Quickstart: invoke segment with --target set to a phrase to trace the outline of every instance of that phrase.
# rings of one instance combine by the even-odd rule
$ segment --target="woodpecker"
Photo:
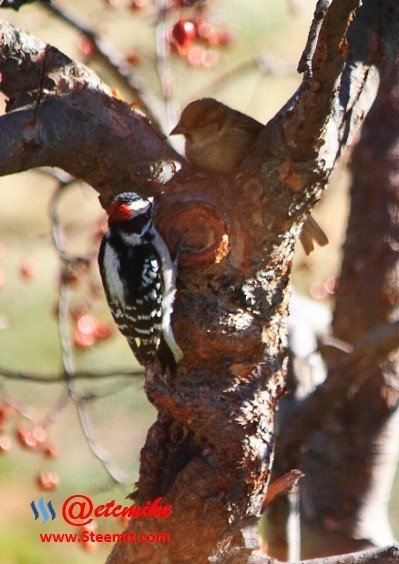
[[[175,293],[177,266],[172,260],[166,244],[154,226],[154,219],[157,197],[144,198],[133,192],[121,193],[113,198],[107,208],[109,229],[102,239],[99,252],[99,268],[108,303],[113,317],[120,331],[126,338],[131,349],[139,363],[146,367],[159,360],[163,371],[167,368],[174,371],[183,354],[175,340],[171,326],[171,318]]]

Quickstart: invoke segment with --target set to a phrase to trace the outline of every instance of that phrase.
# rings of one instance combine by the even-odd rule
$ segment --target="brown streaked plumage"
[[[172,130],[171,134],[183,134],[185,138],[185,155],[189,163],[201,170],[209,173],[227,175],[233,173],[255,142],[264,126],[258,121],[211,98],[203,98],[189,103],[183,111],[176,127]],[[324,247],[328,242],[328,238],[312,216],[309,216],[303,227],[300,238],[306,254],[310,254],[314,249],[314,242]]]

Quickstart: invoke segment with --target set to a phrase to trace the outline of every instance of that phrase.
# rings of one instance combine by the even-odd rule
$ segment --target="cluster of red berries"
[[[73,332],[73,341],[75,349],[85,349],[91,347],[100,341],[106,340],[111,337],[113,331],[110,325],[106,323],[98,321],[92,316],[86,313],[80,313],[75,316],[72,311],[72,317],[74,325]]]
[[[219,55],[216,49],[228,45],[232,40],[232,34],[227,29],[221,29],[209,21],[207,8],[205,0],[169,0],[165,5],[165,11],[169,13],[179,10],[180,12],[186,8],[194,8],[195,16],[188,18],[180,17],[173,25],[170,36],[171,52],[183,59],[191,66],[208,68],[214,66],[218,63]],[[106,4],[115,9],[125,7],[134,12],[142,11],[154,5],[153,0],[131,0],[128,5],[122,6],[120,0],[106,0]],[[78,39],[78,47],[87,60],[95,54],[96,48],[90,37],[83,35]],[[137,66],[142,60],[141,54],[133,48],[125,57],[126,62],[132,66]]]
[[[171,40],[172,52],[184,59],[192,66],[212,67],[217,64],[219,56],[216,49],[224,46],[230,43],[232,39],[231,33],[226,30],[222,30],[212,24],[203,16],[201,16],[191,19],[180,19],[174,24],[171,34]]]
[[[16,441],[22,448],[38,453],[45,459],[53,459],[57,457],[58,453],[54,446],[49,443],[46,429],[40,425],[36,425],[29,423],[29,427],[27,423],[24,424],[18,423],[14,429],[14,434]],[[0,454],[6,454],[12,449],[12,442],[10,436],[6,431],[6,428],[9,423],[19,417],[20,413],[8,404],[3,404],[0,408]],[[53,490],[57,488],[59,484],[59,479],[57,474],[53,472],[39,472],[35,477],[35,484],[41,490]]]
[[[312,298],[319,300],[323,300],[331,298],[336,292],[338,287],[338,280],[336,276],[331,276],[323,280],[318,280],[312,283],[309,289],[309,292]]]
[[[99,280],[95,257],[98,245],[107,229],[107,222],[102,220],[95,226],[90,242],[93,246],[92,258],[81,260],[75,264],[73,263],[64,265],[61,273],[61,282],[73,289],[79,291],[77,301],[74,305],[70,307],[70,318],[72,326],[74,349],[81,350],[87,349],[102,341],[109,339],[114,333],[114,329],[110,323],[97,319],[90,311],[95,302],[104,295],[101,283]],[[58,315],[58,309],[56,308],[55,314]],[[84,298],[81,297],[82,291]]]

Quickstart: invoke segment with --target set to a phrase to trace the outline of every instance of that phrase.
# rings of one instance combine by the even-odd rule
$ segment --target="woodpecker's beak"
[[[185,129],[178,123],[174,129],[170,132],[170,135],[183,134],[185,133]]]

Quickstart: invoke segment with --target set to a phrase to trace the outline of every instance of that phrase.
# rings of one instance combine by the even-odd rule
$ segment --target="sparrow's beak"
[[[170,132],[170,135],[183,134],[185,133],[185,131],[183,127],[182,127],[179,122],[174,129]]]

